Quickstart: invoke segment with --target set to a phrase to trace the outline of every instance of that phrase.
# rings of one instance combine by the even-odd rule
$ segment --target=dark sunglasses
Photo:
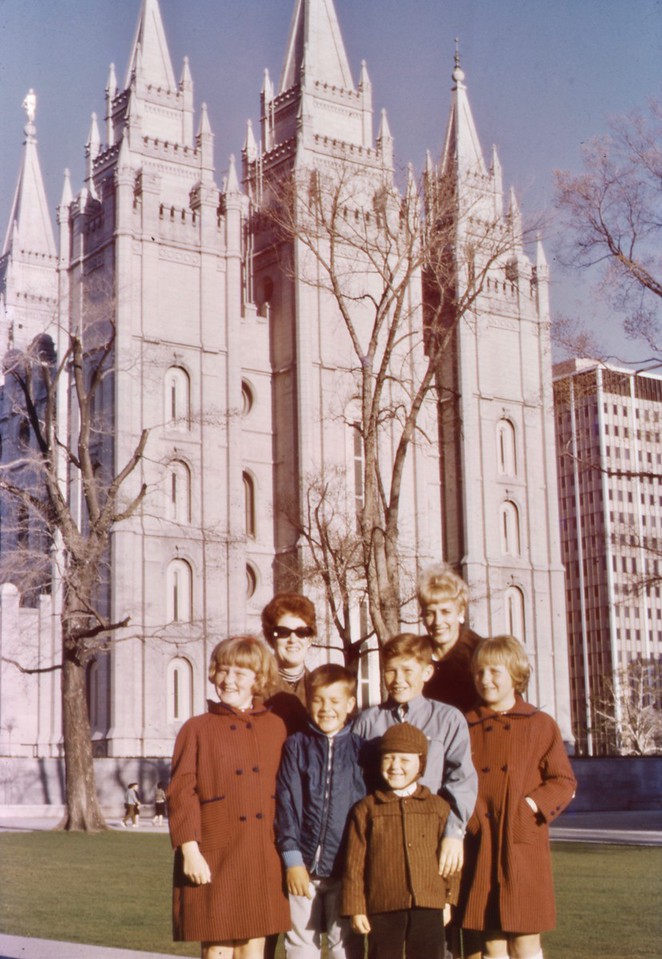
[[[272,635],[274,639],[288,639],[292,634],[296,635],[298,639],[310,639],[314,634],[314,630],[310,627],[299,627],[294,629],[284,626],[277,626],[272,629]]]

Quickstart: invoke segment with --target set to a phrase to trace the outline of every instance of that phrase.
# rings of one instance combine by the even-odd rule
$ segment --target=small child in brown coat
[[[451,882],[439,874],[439,850],[450,808],[445,800],[417,782],[424,771],[429,744],[424,733],[407,722],[390,726],[380,740],[380,772],[388,788],[376,791],[356,804],[351,814],[340,913],[351,916],[354,930],[368,936],[368,959],[441,959],[444,955],[444,907],[452,898]]]

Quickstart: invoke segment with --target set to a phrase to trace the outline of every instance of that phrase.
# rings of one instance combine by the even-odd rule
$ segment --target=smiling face
[[[290,613],[280,616],[271,638],[275,654],[279,667],[286,669],[297,669],[304,665],[306,656],[315,631],[303,619]]]
[[[417,753],[386,752],[381,754],[380,771],[383,778],[391,789],[404,789],[417,779],[421,764],[421,758]]]
[[[495,662],[478,665],[474,673],[474,681],[479,695],[483,702],[493,710],[498,712],[505,711],[512,708],[516,703],[515,689],[512,677],[508,669],[504,664]]]
[[[316,687],[311,691],[309,703],[309,713],[314,724],[323,732],[328,735],[332,735],[343,728],[356,703],[354,696],[350,695],[345,684],[341,682],[336,682],[325,686]]]
[[[219,667],[214,678],[214,685],[220,702],[237,709],[245,709],[251,705],[256,681],[256,673],[251,669],[234,665],[224,665]]]
[[[446,596],[432,597],[431,601],[422,606],[422,617],[429,635],[438,651],[442,655],[449,651],[458,640],[461,626],[464,621],[464,605],[457,600]]]
[[[384,683],[390,699],[399,704],[408,703],[417,696],[422,694],[424,685],[431,677],[434,671],[433,666],[420,661],[414,657],[396,657],[385,663],[383,671]]]

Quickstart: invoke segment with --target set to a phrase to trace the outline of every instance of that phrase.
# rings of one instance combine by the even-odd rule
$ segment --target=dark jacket
[[[459,924],[470,929],[499,928],[505,932],[538,933],[555,928],[555,911],[548,824],[558,816],[574,796],[576,783],[558,726],[552,718],[525,701],[518,695],[515,706],[506,713],[497,713],[484,706],[467,714],[474,763],[478,772],[479,788],[476,808],[467,830],[458,917]],[[529,796],[539,808],[535,814],[525,800]]]
[[[438,874],[439,850],[450,808],[446,801],[419,784],[415,794],[401,798],[389,790],[378,790],[361,801],[352,812],[348,834],[347,852],[341,899],[341,915],[369,914],[409,909],[413,907],[441,909],[452,898],[450,883]]]
[[[465,714],[479,702],[478,696],[471,671],[471,660],[476,647],[481,640],[480,636],[467,627],[462,627],[457,641],[441,659],[433,662],[434,672],[424,687],[424,694],[427,698],[454,706]]]
[[[358,760],[364,741],[347,726],[333,737],[329,737],[310,724],[307,731],[295,733],[286,740],[277,782],[276,841],[285,866],[305,865],[311,874],[320,877],[338,876],[342,871],[342,858],[340,854],[347,821],[352,806],[365,795],[364,776]]]

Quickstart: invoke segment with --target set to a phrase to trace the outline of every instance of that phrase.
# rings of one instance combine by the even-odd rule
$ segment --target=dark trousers
[[[445,951],[445,941],[442,909],[412,908],[410,909],[384,913],[373,913],[368,916],[372,928],[368,938],[368,959],[444,959]]]

